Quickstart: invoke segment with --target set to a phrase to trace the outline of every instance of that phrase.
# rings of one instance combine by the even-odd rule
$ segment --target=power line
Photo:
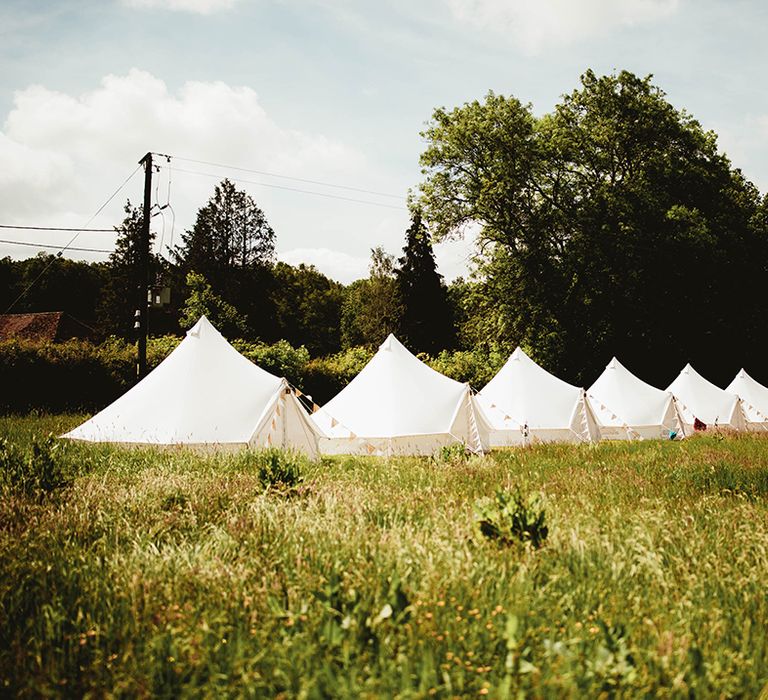
[[[378,196],[396,199],[402,199],[402,196],[388,193],[316,180],[295,177],[271,172],[258,170],[194,159],[175,156],[169,156],[165,154],[155,154],[167,158],[175,158],[182,161],[237,171],[250,173],[311,184],[332,188],[345,190]]]
[[[87,248],[70,246],[68,247],[50,244],[35,243],[11,240],[0,239],[0,243],[4,243],[8,244],[33,247],[44,249],[64,250],[68,250],[82,252],[104,253],[111,254],[114,250]]]
[[[398,206],[367,200],[363,200],[354,198],[308,190],[243,179],[234,177],[230,179],[236,182],[295,192],[333,199],[363,204],[391,209],[405,211],[407,207]],[[187,170],[178,168],[174,168],[174,173],[182,173],[195,175],[217,179],[221,178],[221,174],[208,173],[200,171]],[[161,168],[166,166],[157,166]]]
[[[21,226],[0,224],[0,229],[25,230],[48,231],[77,232],[106,232],[115,233],[114,229],[79,228],[50,227],[34,226]]]
[[[17,296],[4,313],[8,314],[11,310],[32,288],[54,263],[56,259],[62,255],[65,250],[69,249],[80,234],[80,232],[91,224],[91,223],[134,176],[141,167],[140,163],[131,173],[95,212],[86,223],[82,229],[79,229],[67,244],[61,248],[59,253],[43,269],[21,293]]]

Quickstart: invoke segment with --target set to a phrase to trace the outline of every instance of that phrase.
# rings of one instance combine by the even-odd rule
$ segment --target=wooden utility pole
[[[150,253],[150,221],[152,169],[152,153],[148,152],[138,163],[144,164],[145,172],[143,212],[143,221],[141,231],[138,259],[139,263],[138,324],[138,354],[137,375],[139,380],[143,379],[147,372],[147,344],[148,322],[148,292]]]

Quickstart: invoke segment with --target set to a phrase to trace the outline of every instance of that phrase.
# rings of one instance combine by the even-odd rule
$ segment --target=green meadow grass
[[[768,682],[768,438],[757,436],[698,436],[687,441],[534,447],[465,458],[454,452],[445,459],[339,457],[315,463],[289,456],[272,458],[300,470],[302,479],[290,486],[270,484],[263,454],[201,455],[183,451],[130,450],[63,443],[53,449],[65,486],[27,493],[3,476],[0,513],[0,694],[9,696],[244,697],[637,697],[757,697]],[[549,535],[539,549],[522,543],[504,547],[480,534],[473,517],[473,504],[501,489],[544,496]],[[0,417],[0,435],[24,455],[48,432],[58,433],[80,422],[79,416]]]

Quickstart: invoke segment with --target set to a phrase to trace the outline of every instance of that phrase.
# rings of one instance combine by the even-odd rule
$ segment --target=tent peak
[[[393,348],[393,342],[399,344],[399,341],[391,332],[380,346],[379,349],[383,351],[391,351]]]
[[[195,325],[186,332],[186,335],[192,337],[199,338],[203,329],[215,329],[214,327],[204,314],[202,315]]]

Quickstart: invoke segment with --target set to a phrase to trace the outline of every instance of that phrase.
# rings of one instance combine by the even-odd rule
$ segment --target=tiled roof
[[[60,341],[72,338],[88,338],[94,335],[93,329],[63,312],[52,312],[0,315],[0,341],[14,338],[39,341]]]

